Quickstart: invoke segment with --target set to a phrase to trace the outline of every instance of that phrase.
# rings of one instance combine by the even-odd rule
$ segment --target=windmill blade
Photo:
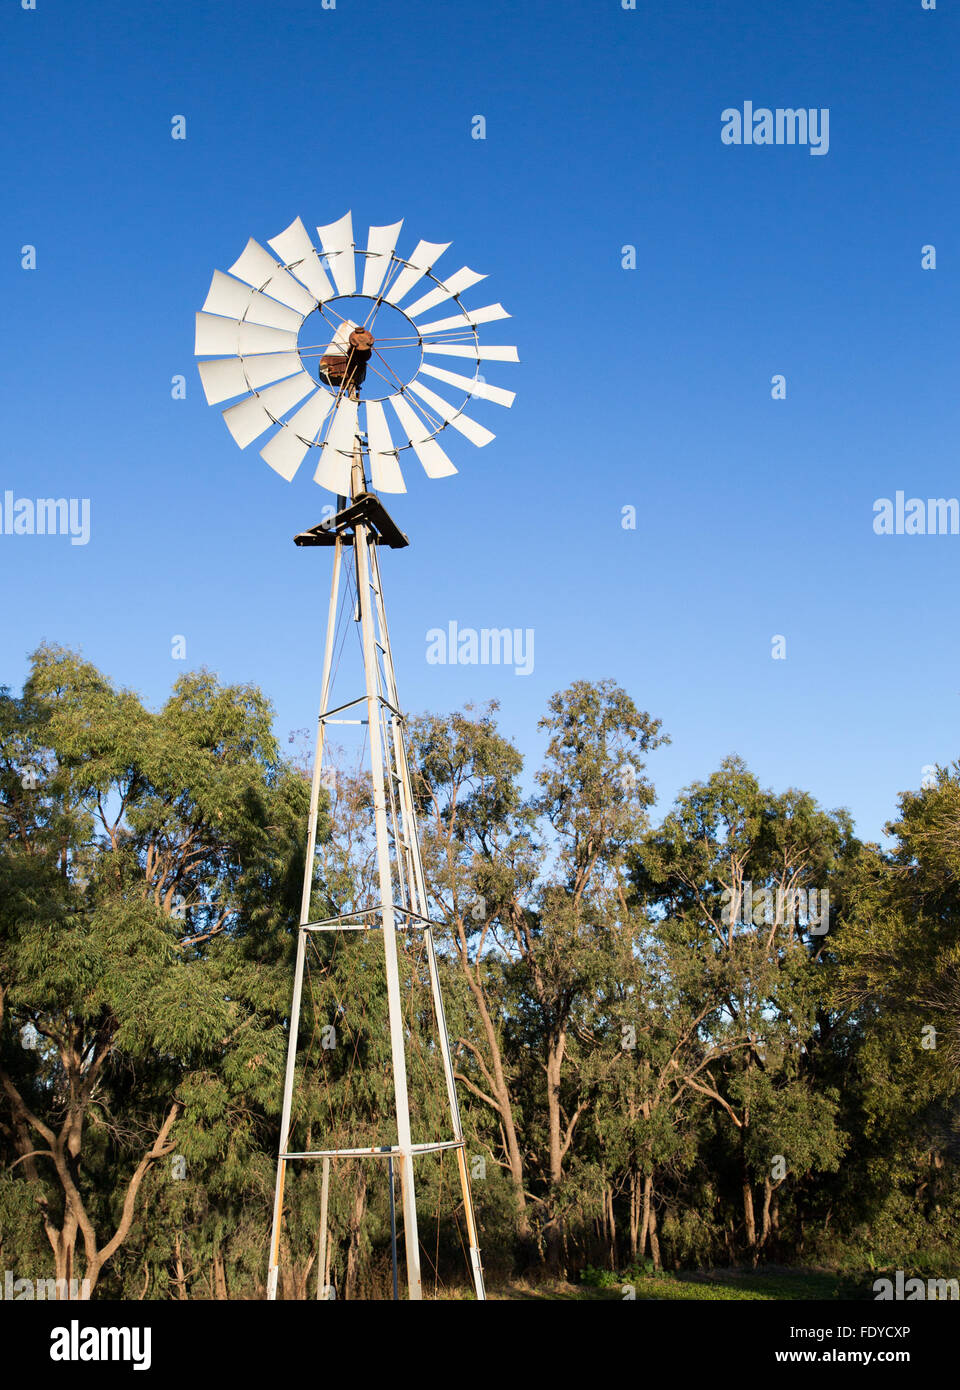
[[[209,360],[199,363],[198,367],[208,404],[215,404],[295,373],[303,368],[297,352],[252,356],[244,358],[236,357]]]
[[[314,481],[339,495],[350,496],[353,459],[356,443],[358,408],[357,402],[348,398],[341,398],[329,428],[314,475]]]
[[[348,211],[339,221],[317,229],[325,255],[340,294],[347,295],[356,293],[356,285],[352,214]]]
[[[366,406],[366,422],[372,484],[374,489],[381,492],[400,493],[407,492],[381,401],[367,401]]]
[[[492,321],[511,317],[512,316],[498,303],[475,310],[466,312],[441,320],[417,326],[421,337],[425,337],[429,334],[457,328],[469,327]]]
[[[369,230],[368,241],[361,292],[365,296],[376,297],[380,290],[391,260],[399,233],[403,224],[402,220],[388,226],[377,227],[371,226]]]
[[[483,447],[494,439],[495,434],[463,414],[429,389],[415,380],[409,384],[409,389],[419,397],[447,423],[453,427],[479,447]]]
[[[318,389],[294,415],[289,417],[261,450],[261,455],[272,468],[287,480],[291,481],[315,439],[334,402],[335,398],[322,389]]]
[[[215,271],[203,310],[205,312],[274,328],[297,331],[305,316],[283,305],[236,279],[219,271]]]
[[[298,333],[243,322],[201,312],[196,315],[195,355],[203,356],[245,355],[249,353],[261,353],[282,352],[297,350]]]
[[[459,388],[473,396],[500,404],[506,407],[512,406],[516,393],[492,386],[475,378],[468,378],[424,362],[420,368],[420,372]]]
[[[317,387],[311,375],[304,371],[289,379],[269,387],[258,395],[251,395],[244,401],[223,411],[223,417],[232,435],[241,448],[245,448],[273,424],[311,390]]]
[[[267,251],[251,238],[241,256],[229,270],[230,274],[246,282],[256,289],[267,292],[275,299],[305,316],[316,307],[316,301]]]
[[[335,355],[346,355],[350,352],[349,335],[358,326],[352,320],[346,319],[336,328],[335,333],[326,350],[326,354]]]
[[[356,447],[356,438],[358,423],[358,402],[343,396],[338,405],[329,429],[325,443],[332,449],[349,456],[351,464]]]
[[[435,478],[454,474],[458,471],[435,439],[426,437],[430,432],[425,425],[416,415],[402,395],[397,394],[388,398],[408,438],[428,477]]]
[[[293,275],[307,287],[319,303],[336,296],[335,291],[321,263],[313,243],[299,216],[287,229],[268,243],[277,253]]]
[[[421,314],[488,277],[464,266],[439,286],[419,299],[404,310],[408,317],[415,319]]]
[[[424,344],[423,351],[433,354],[502,362],[519,362],[517,348],[509,346],[491,346],[436,344]]]
[[[420,240],[408,263],[389,287],[383,297],[387,302],[396,306],[405,295],[422,279],[451,243],[435,244]]]
[[[313,476],[313,481],[339,496],[350,497],[352,469],[351,460],[341,453],[331,448],[327,442],[320,446],[320,457]]]
[[[309,443],[315,441],[324,420],[336,401],[336,397],[319,387],[315,394],[296,412],[284,422],[284,428],[290,430]]]

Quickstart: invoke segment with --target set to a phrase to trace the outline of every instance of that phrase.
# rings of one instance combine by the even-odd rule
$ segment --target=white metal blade
[[[414,379],[408,387],[444,420],[479,447],[483,447],[494,439],[495,435],[483,426],[464,415],[428,388]]]
[[[458,328],[464,328],[512,316],[498,303],[441,320],[418,326],[420,336],[425,337],[432,333]]]
[[[268,292],[273,298],[305,315],[311,312],[316,306],[315,298],[295,279],[262,247],[254,240],[250,238],[242,255],[229,269],[230,273],[259,290]]]
[[[406,488],[383,408],[380,401],[367,401],[366,406],[366,423],[372,483],[374,490],[393,493],[404,493]]]
[[[314,481],[340,495],[349,496],[353,458],[356,442],[358,406],[356,401],[342,398],[332,419],[314,476]]]
[[[297,332],[305,316],[252,289],[249,285],[215,270],[208,295],[203,307],[204,312],[271,327]]]
[[[208,360],[197,364],[208,404],[215,404],[292,374],[300,370],[302,366],[298,353],[277,353],[260,356],[238,357]]]
[[[435,478],[454,474],[458,471],[434,438],[425,438],[430,432],[425,424],[416,415],[404,398],[398,394],[388,398],[408,438],[428,477]]]
[[[408,317],[415,319],[421,314],[488,277],[464,266],[439,286],[423,296],[404,310]]]
[[[301,440],[287,425],[282,425],[279,429],[260,451],[261,457],[281,476],[287,481],[292,481],[311,445]]]
[[[389,287],[384,297],[387,302],[396,305],[421,279],[452,243],[438,244],[420,241],[414,251],[407,264]]]
[[[324,355],[332,355],[345,356],[350,352],[349,335],[357,326],[352,320],[344,320],[337,328],[333,338],[328,345]]]
[[[421,364],[420,372],[459,388],[476,397],[492,401],[507,407],[512,406],[516,393],[492,386],[475,378],[468,378],[425,362]]]
[[[343,295],[356,293],[356,285],[352,214],[348,211],[339,221],[317,229],[323,249],[338,290]]]
[[[335,291],[320,261],[313,243],[299,216],[287,229],[268,243],[290,269],[290,273],[303,283],[320,303],[335,296]]]
[[[315,441],[322,424],[337,398],[319,387],[315,394],[296,412],[285,421],[285,425],[309,443]]]
[[[244,355],[250,353],[286,352],[296,349],[298,336],[295,332],[246,323],[200,312],[196,316],[195,355],[202,356]]]
[[[423,351],[433,354],[502,362],[520,362],[516,347],[508,346],[491,346],[436,344],[424,344]]]
[[[261,455],[272,468],[289,481],[293,478],[316,437],[328,413],[334,402],[334,398],[322,389],[318,389],[301,408],[290,417],[260,451]]]
[[[402,220],[394,224],[380,227],[371,226],[369,230],[368,241],[361,292],[364,296],[376,297],[382,286],[398,236],[403,224]]]
[[[318,461],[313,477],[313,481],[339,496],[349,497],[351,482],[351,461],[342,454],[334,450],[325,442],[320,448]]]
[[[304,372],[267,388],[258,395],[252,395],[242,402],[225,410],[223,416],[229,430],[240,447],[244,449],[309,392],[317,387],[310,373]]]

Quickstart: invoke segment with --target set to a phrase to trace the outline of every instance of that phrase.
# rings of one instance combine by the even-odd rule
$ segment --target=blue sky
[[[499,699],[503,727],[536,766],[543,743],[535,728],[550,693],[578,678],[615,677],[673,738],[650,761],[662,811],[680,788],[736,751],[768,786],[804,786],[827,807],[848,805],[862,835],[873,839],[926,766],[959,756],[960,667],[954,635],[959,536],[875,536],[872,503],[880,496],[957,496],[956,439],[957,18],[945,4],[649,5],[625,11],[619,2],[449,5],[436,0],[238,3],[39,0],[31,12],[8,0],[0,17],[4,80],[4,419],[0,495],[90,498],[91,542],[0,534],[4,612],[1,679],[18,688],[29,651],[44,639],[78,647],[117,681],[159,704],[185,664],[171,659],[171,636],[186,636],[187,663],[260,684],[276,704],[278,733],[314,723],[331,552],[296,550],[291,535],[318,520],[329,497],[303,474],[287,485],[250,448],[241,453],[202,393],[193,355],[193,322],[215,269],[227,270],[251,235],[263,244],[300,215],[311,230],[352,208],[357,231],[405,218],[400,254],[422,239],[453,242],[442,270],[468,263],[491,277],[463,298],[470,307],[499,299],[514,316],[481,336],[520,346],[521,366],[490,367],[489,379],[519,392],[514,409],[472,409],[499,437],[483,451],[455,437],[456,478],[430,482],[409,465],[410,491],[389,506],[413,545],[382,559],[401,693],[412,712]],[[534,629],[535,670],[427,664],[425,633],[447,624]],[[830,149],[722,144],[721,111],[753,106],[830,108]],[[936,245],[937,270],[921,269],[921,246]],[[37,269],[21,269],[22,246],[37,246]],[[786,376],[786,400],[771,400],[773,374]],[[621,528],[622,507],[637,507],[636,530]],[[773,635],[786,637],[786,660],[771,659]],[[171,377],[183,373],[188,395],[171,399]],[[474,115],[486,117],[486,140],[470,138]],[[171,139],[173,116],[185,116],[187,139]],[[636,246],[636,270],[621,267],[624,245]]]

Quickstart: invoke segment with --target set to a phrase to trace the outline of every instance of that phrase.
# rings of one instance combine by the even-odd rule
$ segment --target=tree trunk
[[[753,1262],[755,1265],[757,1257],[757,1243],[752,1186],[748,1175],[743,1174],[742,1185],[745,1231],[747,1246]]]
[[[736,1257],[736,1235],[734,1217],[730,1216],[724,1226],[724,1242],[728,1264],[734,1265]]]
[[[48,1233],[54,1253],[55,1269],[55,1277],[57,1281],[57,1300],[70,1300],[73,1293],[70,1282],[72,1275],[77,1226],[76,1220],[69,1217],[65,1220],[63,1230],[54,1234]]]
[[[182,1257],[182,1249],[181,1236],[179,1231],[175,1238],[175,1280],[177,1291],[177,1299],[182,1301],[187,1299],[187,1290],[186,1277]]]
[[[661,1260],[656,1218],[654,1182],[653,1174],[645,1174],[643,1186],[642,1218],[639,1242],[639,1252],[641,1257],[645,1256],[648,1240],[655,1271],[661,1270]]]
[[[655,1271],[660,1272],[662,1268],[660,1248],[657,1232],[657,1222],[655,1201],[651,1190],[649,1233],[651,1251]]]
[[[635,1169],[630,1172],[630,1205],[629,1228],[629,1244],[631,1264],[635,1264],[638,1256],[638,1237],[642,1202],[641,1201],[640,1174]]]
[[[58,1286],[58,1298],[70,1299],[72,1278],[79,1277],[79,1298],[91,1299],[103,1268],[127,1238],[135,1216],[138,1195],[143,1179],[157,1160],[174,1151],[169,1136],[182,1104],[174,1100],[150,1148],[141,1158],[126,1185],[119,1221],[111,1238],[99,1249],[97,1235],[79,1188],[79,1156],[81,1151],[83,1126],[94,1075],[110,1049],[106,1046],[84,1070],[77,1049],[62,1054],[70,1095],[85,1097],[81,1102],[74,1101],[57,1133],[29,1110],[8,1073],[0,1069],[0,1084],[10,1101],[17,1146],[25,1160],[25,1171],[30,1182],[40,1184],[29,1131],[43,1138],[48,1148],[39,1151],[50,1158],[64,1197],[63,1224],[59,1231],[47,1215],[45,1198],[40,1201],[45,1232],[54,1253],[56,1278],[66,1281]],[[85,1264],[82,1278],[75,1273],[74,1255],[78,1231],[82,1233]]]
[[[548,1052],[546,1064],[549,1150],[549,1173],[551,1185],[558,1185],[562,1177],[562,1165],[563,1161],[561,1131],[560,1086],[563,1055],[565,1044],[565,1034],[561,1033],[548,1041]]]
[[[358,1276],[360,1252],[360,1236],[366,1205],[366,1184],[360,1164],[357,1164],[358,1179],[348,1220],[349,1239],[344,1282],[344,1297],[349,1300],[357,1297]]]
[[[548,1154],[550,1183],[552,1191],[548,1201],[548,1219],[545,1230],[547,1247],[546,1256],[548,1268],[555,1277],[562,1277],[565,1273],[563,1257],[563,1224],[555,1209],[555,1193],[563,1177],[563,1158],[561,1130],[560,1082],[565,1039],[565,1033],[561,1031],[549,1038],[546,1066],[548,1122]]]
[[[645,1174],[643,1184],[642,1209],[642,1222],[639,1240],[639,1252],[641,1257],[645,1257],[650,1227],[651,1202],[653,1179],[651,1174]]]
[[[759,1243],[761,1248],[765,1246],[771,1229],[771,1205],[774,1192],[771,1176],[767,1173],[764,1178],[764,1194],[761,1223],[761,1231]]]
[[[470,964],[466,934],[461,919],[457,924],[458,960],[478,1010],[487,1044],[492,1071],[487,1074],[493,1083],[492,1089],[498,1116],[502,1126],[507,1160],[513,1185],[518,1224],[518,1233],[522,1241],[530,1236],[530,1224],[526,1201],[522,1155],[514,1119],[512,1099],[504,1070],[502,1053],[495,1025],[480,980],[476,978]]]
[[[228,1299],[225,1264],[220,1249],[216,1246],[213,1256],[213,1275],[214,1299],[223,1301]]]
[[[745,1140],[746,1136],[747,1116],[745,1110],[743,1123],[740,1129],[740,1158],[742,1194],[746,1244],[753,1264],[756,1264],[758,1255],[756,1225],[752,1184],[747,1162]]]
[[[610,1268],[615,1271],[618,1265],[617,1234],[612,1185],[605,1185],[604,1194],[606,1206],[608,1230],[608,1245]]]

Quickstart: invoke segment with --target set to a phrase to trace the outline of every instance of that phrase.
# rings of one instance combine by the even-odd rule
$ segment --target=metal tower
[[[331,1157],[394,1162],[400,1173],[408,1297],[413,1300],[422,1298],[414,1164],[414,1156],[449,1149],[456,1151],[466,1223],[473,1280],[478,1300],[486,1297],[451,1053],[440,986],[432,924],[429,919],[415,808],[409,773],[404,726],[385,611],[378,553],[380,545],[403,549],[408,543],[374,493],[368,491],[364,466],[365,440],[357,435],[350,500],[343,498],[336,516],[295,538],[300,546],[333,546],[333,567],[311,788],[310,816],[285,1077],[268,1278],[268,1299],[276,1298],[286,1169],[289,1162],[325,1160],[325,1190]],[[381,931],[386,970],[397,1145],[293,1152],[288,1151],[308,932]],[[322,921],[308,920],[315,873],[316,826],[327,723],[345,722],[344,715],[360,706],[368,729],[369,766],[372,782],[380,902],[375,908]],[[397,931],[420,931],[424,935],[434,1015],[446,1086],[451,1138],[437,1142],[414,1142],[411,1132],[397,949]],[[336,621],[344,556],[353,553],[364,672],[364,694],[328,709]],[[326,1201],[322,1203],[321,1276],[326,1244]]]

